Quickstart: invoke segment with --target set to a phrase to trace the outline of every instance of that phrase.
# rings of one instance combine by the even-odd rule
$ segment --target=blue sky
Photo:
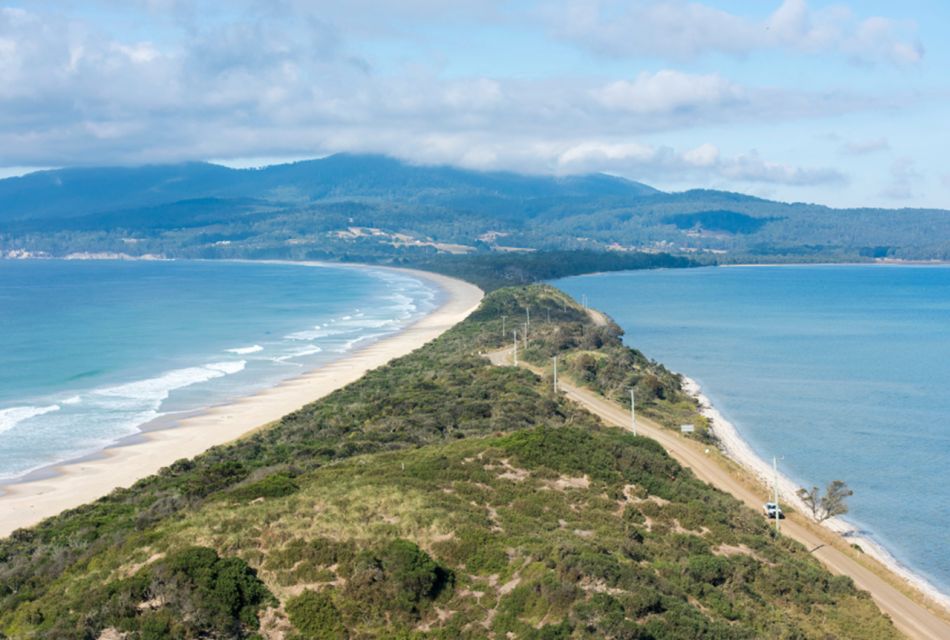
[[[386,153],[414,162],[556,174],[603,171],[647,182],[662,189],[721,188],[790,201],[818,202],[838,206],[950,207],[950,167],[945,161],[948,133],[950,3],[931,0],[826,2],[799,0],[724,1],[632,0],[522,2],[406,0],[400,2],[277,0],[185,1],[179,0],[0,1],[0,175],[13,175],[29,167],[211,160],[241,166],[348,151]]]

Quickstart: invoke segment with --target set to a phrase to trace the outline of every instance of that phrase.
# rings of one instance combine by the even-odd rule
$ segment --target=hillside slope
[[[736,500],[696,480],[651,441],[606,428],[585,411],[550,392],[550,384],[527,371],[493,366],[476,352],[504,345],[501,322],[530,306],[543,351],[558,334],[565,339],[556,346],[583,362],[605,348],[620,349],[617,327],[597,324],[567,296],[547,286],[501,290],[486,297],[480,311],[433,343],[234,445],[216,448],[193,461],[181,461],[156,476],[0,542],[0,633],[12,638],[180,637],[357,638],[364,637],[469,638],[893,638],[894,628],[847,578],[831,577],[798,543],[771,537],[766,521]],[[628,372],[592,370],[590,384],[609,386],[630,374],[646,411],[679,419],[694,410],[674,374],[630,351]]]

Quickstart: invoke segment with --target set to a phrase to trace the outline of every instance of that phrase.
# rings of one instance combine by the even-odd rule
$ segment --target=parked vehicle
[[[772,502],[768,502],[764,504],[764,509],[767,515],[771,520],[776,518],[784,520],[785,516],[781,508],[777,503]]]

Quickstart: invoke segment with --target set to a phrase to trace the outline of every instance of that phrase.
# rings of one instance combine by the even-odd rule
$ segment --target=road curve
[[[910,638],[925,640],[950,640],[950,623],[911,599],[884,579],[842,551],[828,544],[825,538],[801,524],[791,520],[784,520],[782,527],[783,533],[805,545],[833,573],[850,576],[857,587],[868,592],[882,611],[890,617],[898,630]],[[756,511],[761,509],[763,497],[735,477],[715,459],[705,453],[702,446],[645,418],[637,417],[637,432],[660,443],[674,459],[692,470],[698,478],[732,495]],[[592,391],[559,379],[558,387],[570,399],[583,406],[608,424],[625,429],[630,427],[630,411]],[[487,354],[492,363],[499,366],[511,364],[511,349],[505,349]],[[540,369],[520,363],[540,374]]]

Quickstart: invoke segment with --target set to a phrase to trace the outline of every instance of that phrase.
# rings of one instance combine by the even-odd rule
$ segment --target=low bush
[[[306,590],[300,595],[288,601],[285,608],[289,618],[298,633],[297,637],[301,640],[344,640],[349,637],[341,616],[328,592]]]
[[[261,498],[283,497],[295,493],[299,488],[296,482],[286,474],[278,473],[266,477],[256,482],[236,488],[228,492],[226,497],[233,500],[246,501]]]

